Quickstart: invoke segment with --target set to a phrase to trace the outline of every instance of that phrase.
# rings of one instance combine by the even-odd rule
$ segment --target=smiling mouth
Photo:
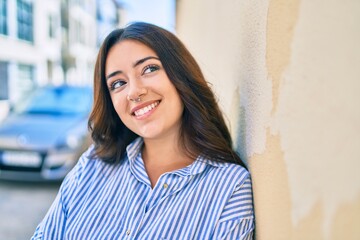
[[[143,115],[144,115],[155,108],[159,105],[160,101],[157,101],[149,105],[135,111],[134,111],[132,115],[137,116],[135,117],[139,117]]]

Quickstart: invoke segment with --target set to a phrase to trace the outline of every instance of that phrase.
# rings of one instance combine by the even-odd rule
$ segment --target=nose
[[[147,94],[147,89],[140,80],[136,79],[131,80],[133,81],[130,80],[129,89],[127,97],[130,100],[138,99],[138,98],[143,96]]]

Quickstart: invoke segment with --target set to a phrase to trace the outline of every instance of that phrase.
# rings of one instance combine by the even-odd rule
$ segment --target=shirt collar
[[[130,162],[134,162],[136,158],[140,152],[143,144],[143,140],[140,136],[133,141],[133,142],[128,145],[126,149],[128,158]]]
[[[197,159],[194,162],[194,163],[188,166],[189,167],[189,175],[195,175],[200,173],[204,171],[206,168],[208,166],[216,168],[221,168],[225,167],[229,165],[229,163],[223,162],[219,162],[208,159],[202,155],[199,155]]]

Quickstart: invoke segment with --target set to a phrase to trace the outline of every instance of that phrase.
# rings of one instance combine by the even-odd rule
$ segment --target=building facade
[[[60,68],[61,54],[59,50],[61,46],[60,17],[60,2],[57,0],[51,0],[46,4],[40,4],[41,0],[34,1],[26,0],[0,0],[0,96],[0,100],[8,100],[12,102],[18,101],[23,96],[37,85],[42,85],[48,82],[52,82],[61,80],[61,73]]]
[[[96,53],[97,49],[96,0],[47,0],[45,5],[43,0],[0,0],[0,119],[5,115],[11,104],[19,101],[36,87],[48,84],[65,84],[78,85],[91,84]]]
[[[62,68],[64,72],[64,80],[66,83],[80,85],[87,84],[91,84],[93,77],[93,68],[95,61],[97,50],[97,23],[96,0],[62,0],[61,13],[61,23],[62,43],[61,48],[62,64]]]

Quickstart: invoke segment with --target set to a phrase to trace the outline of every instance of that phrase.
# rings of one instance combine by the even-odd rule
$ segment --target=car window
[[[22,108],[21,113],[30,114],[41,114],[60,115],[64,115],[85,114],[89,112],[91,106],[92,98],[92,94],[90,88],[72,87],[61,87],[57,88],[42,88],[37,91],[27,100],[27,104]]]

